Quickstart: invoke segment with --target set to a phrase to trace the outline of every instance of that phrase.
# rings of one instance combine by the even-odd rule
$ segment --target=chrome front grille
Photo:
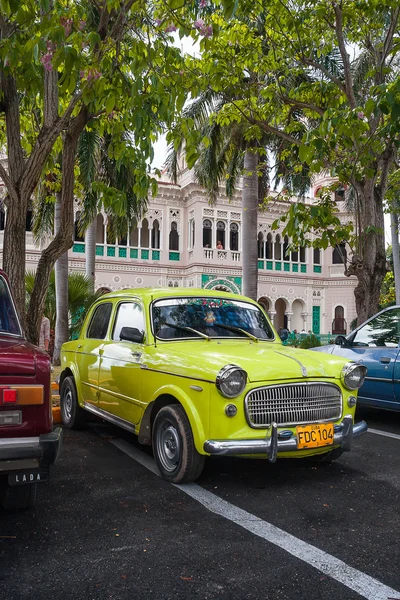
[[[307,423],[313,423],[321,421],[331,421],[340,418],[342,411],[342,397],[340,389],[335,385],[331,384],[307,382],[309,383],[288,384],[277,386],[271,386],[254,389],[246,395],[245,402],[246,417],[250,427],[259,428],[265,427],[275,422],[280,426],[290,426]]]

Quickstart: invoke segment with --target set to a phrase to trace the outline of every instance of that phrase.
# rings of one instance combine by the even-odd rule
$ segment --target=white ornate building
[[[96,274],[96,289],[115,290],[128,287],[192,287],[229,290],[239,294],[242,289],[242,226],[241,189],[237,191],[232,201],[221,193],[216,204],[211,206],[205,192],[195,181],[191,171],[184,170],[177,185],[164,176],[159,183],[158,195],[150,201],[148,210],[138,225],[133,226],[126,239],[115,240],[108,237],[106,215],[99,214],[97,218]],[[271,223],[287,210],[287,206],[279,201],[269,204],[267,211],[258,214],[258,230],[255,234],[259,257],[258,300],[266,309],[278,329],[285,325],[291,330],[312,330],[316,333],[341,333],[349,330],[350,323],[356,316],[354,298],[355,277],[345,277],[340,253],[332,248],[325,251],[309,248],[303,248],[286,256],[286,250],[289,240],[279,231],[272,231]],[[69,254],[70,270],[85,271],[85,241],[79,236],[76,227],[74,244]],[[35,245],[31,234],[28,215],[26,269],[36,269],[40,251]],[[3,247],[4,209],[0,206],[0,255]],[[339,217],[347,222],[352,216],[344,212],[342,202],[338,199]],[[321,178],[313,189],[314,194],[327,181]]]

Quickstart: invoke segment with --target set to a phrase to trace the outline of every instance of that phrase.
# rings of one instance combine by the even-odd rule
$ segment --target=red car
[[[53,429],[50,381],[51,366],[48,354],[25,340],[18,318],[6,275],[0,269],[0,506],[7,509],[24,509],[35,504],[37,484],[48,479],[50,467],[57,459],[62,443],[62,428]]]

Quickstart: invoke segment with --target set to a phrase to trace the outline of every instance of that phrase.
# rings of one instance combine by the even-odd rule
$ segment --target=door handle
[[[78,349],[82,348],[82,344],[78,344],[77,347]]]
[[[389,357],[381,356],[383,357],[379,357],[381,358],[379,359],[382,364],[390,364],[391,360],[391,358]]]
[[[131,351],[131,353],[132,357],[139,358],[141,358],[142,354],[141,352],[135,351]]]

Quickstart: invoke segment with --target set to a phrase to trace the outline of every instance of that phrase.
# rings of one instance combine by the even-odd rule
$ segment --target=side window
[[[122,328],[125,327],[137,328],[140,332],[144,332],[144,317],[142,308],[139,304],[131,302],[129,302],[119,304],[117,311],[112,339],[119,342],[120,338],[120,333]]]
[[[107,332],[109,322],[112,309],[112,303],[103,303],[98,306],[95,310],[88,328],[86,337],[94,339],[105,339]]]
[[[400,341],[400,309],[392,309],[394,310],[389,310],[376,317],[359,330],[353,340],[353,345],[358,346],[381,347],[397,347]]]

